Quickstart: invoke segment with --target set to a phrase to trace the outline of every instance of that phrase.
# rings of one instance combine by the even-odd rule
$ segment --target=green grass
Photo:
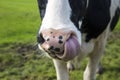
[[[40,23],[40,19],[39,12],[37,4],[37,0],[0,0],[0,80],[56,80],[56,76],[54,67],[52,62],[53,61],[37,53],[42,53],[34,49],[34,46],[36,42],[36,35],[39,28]],[[97,75],[97,80],[120,80],[120,53],[120,21],[113,33],[110,37],[108,43],[106,47],[105,55],[102,60],[102,62],[104,69],[104,73],[101,75]],[[81,65],[81,69],[70,72],[70,80],[82,80],[83,72],[85,68],[87,61],[87,59],[85,59],[82,63]]]
[[[18,42],[28,42],[32,40],[33,41],[35,40],[38,28],[40,24],[40,20],[37,4],[37,0],[36,1],[32,0],[1,0],[0,3],[0,44],[6,43],[8,42],[9,44],[9,42],[13,43]]]

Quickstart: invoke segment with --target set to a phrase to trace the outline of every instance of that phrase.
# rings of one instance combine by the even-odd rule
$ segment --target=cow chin
[[[78,41],[76,37],[74,36],[70,36],[70,37],[65,43],[64,48],[64,52],[61,54],[56,54],[57,57],[65,61],[68,61],[74,58],[79,54],[80,46]]]

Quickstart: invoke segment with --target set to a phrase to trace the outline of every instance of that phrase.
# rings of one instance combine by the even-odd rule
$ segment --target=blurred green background
[[[40,20],[39,12],[37,2],[37,0],[0,0],[0,80],[56,80],[56,76],[54,67],[52,61],[44,56],[42,56],[40,51],[36,50],[36,37],[40,24],[41,21]],[[104,72],[102,75],[98,75],[97,73],[97,80],[120,80],[120,21],[113,33],[110,37],[108,41],[108,43],[106,47],[105,55],[102,59],[102,64],[104,68]],[[82,80],[83,72],[85,68],[87,62],[87,58],[82,62],[81,67],[81,69],[70,72],[70,80]]]

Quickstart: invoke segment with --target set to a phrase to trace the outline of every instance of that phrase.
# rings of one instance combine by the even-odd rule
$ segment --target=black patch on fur
[[[71,15],[71,20],[77,28],[78,30],[79,28],[79,23],[78,22],[83,19],[84,16],[86,11],[87,0],[69,0],[70,6],[72,10]]]
[[[112,31],[115,27],[119,19],[120,13],[120,9],[118,7],[115,12],[115,14],[111,22],[110,27]]]
[[[86,37],[86,42],[87,42],[93,38],[97,38],[106,28],[110,20],[110,8],[111,0],[89,0],[89,3],[88,8],[86,13],[86,17],[85,15],[82,25],[81,30],[82,33],[86,33],[87,34]]]
[[[81,28],[82,29],[80,29],[82,33],[86,33],[87,34],[86,38],[86,42],[87,42],[93,38],[97,38],[106,28],[110,20],[110,8],[111,0],[89,0],[89,2],[87,10],[86,9],[87,0],[69,0],[72,11],[71,18],[71,20],[79,30],[79,23],[78,25],[79,21],[83,20],[81,21],[83,22]]]
[[[36,0],[38,1],[38,4],[40,15],[41,18],[42,20],[45,14],[46,7],[48,0]]]

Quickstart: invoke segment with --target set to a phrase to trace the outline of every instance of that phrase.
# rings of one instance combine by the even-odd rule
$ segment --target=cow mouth
[[[78,41],[76,37],[74,36],[70,36],[70,38],[65,42],[64,47],[64,51],[61,53],[56,54],[56,55],[58,58],[63,60],[66,61],[70,60],[76,57],[79,53],[80,46]]]

